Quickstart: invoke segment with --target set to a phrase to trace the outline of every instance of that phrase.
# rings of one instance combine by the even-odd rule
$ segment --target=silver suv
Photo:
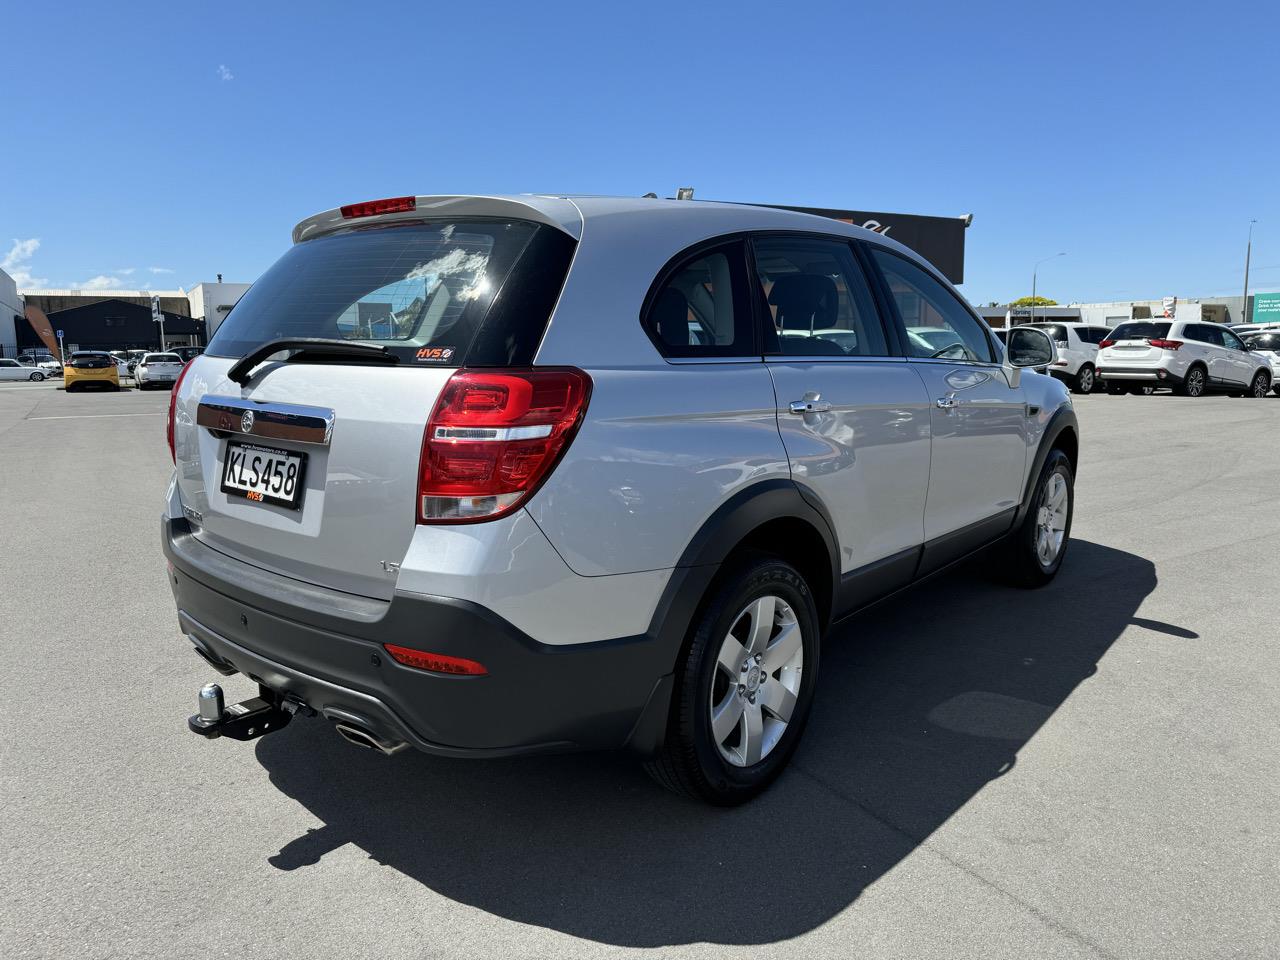
[[[719,804],[744,801],[772,781],[795,749],[817,688],[820,638],[837,620],[992,543],[1010,579],[1034,587],[1055,576],[1070,537],[1078,424],[1063,384],[1021,367],[1050,364],[1057,354],[1043,331],[1015,331],[1007,357],[980,319],[930,265],[892,239],[822,217],[740,205],[616,198],[422,196],[353,204],[302,221],[291,249],[242,298],[172,391],[168,433],[175,464],[162,533],[182,630],[215,671],[248,675],[261,696],[229,707],[216,683],[203,688],[190,728],[207,737],[257,738],[302,715],[327,718],[347,740],[390,754],[408,746],[439,755],[476,756],[629,747],[667,787]],[[940,349],[906,332],[924,326],[953,332]]]

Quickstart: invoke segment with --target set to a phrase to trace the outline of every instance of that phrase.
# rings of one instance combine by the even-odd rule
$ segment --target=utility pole
[[[1036,263],[1033,268],[1033,281],[1031,311],[1031,322],[1035,322],[1036,296],[1036,287],[1038,267],[1042,264],[1058,257],[1065,256],[1065,251],[1060,253],[1044,258]]]
[[[1251,254],[1251,237],[1253,224],[1257,222],[1256,219],[1250,219],[1249,224],[1248,240],[1246,251],[1246,259],[1244,275],[1244,286],[1241,319],[1241,322],[1249,322],[1248,299],[1248,292],[1249,274]]]

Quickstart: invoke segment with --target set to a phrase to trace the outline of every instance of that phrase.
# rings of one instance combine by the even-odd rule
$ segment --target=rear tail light
[[[384,647],[396,662],[418,669],[439,673],[468,676],[481,676],[489,674],[487,668],[479,662],[464,658],[427,652],[392,644],[384,644]]]
[[[1103,339],[1099,344],[1099,348],[1105,348],[1113,346],[1117,342],[1113,339]]]
[[[420,465],[418,523],[461,523],[495,519],[514,511],[537,489],[564,452],[581,422],[591,392],[591,380],[585,372],[570,367],[529,370],[459,371],[453,374],[442,392],[426,428]]]
[[[1168,339],[1154,338],[1148,341],[1151,347],[1155,347],[1160,349],[1177,350],[1183,345],[1182,341]]]
[[[416,197],[410,196],[367,201],[343,206],[339,209],[344,219],[349,219],[381,215],[391,213],[416,211]]]
[[[176,465],[175,438],[175,419],[177,398],[184,379],[195,358],[185,364],[176,379],[171,391],[166,424],[166,437],[172,460]]]

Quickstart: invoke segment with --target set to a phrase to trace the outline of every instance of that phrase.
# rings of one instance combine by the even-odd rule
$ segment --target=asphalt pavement
[[[1280,399],[1090,397],[1076,400],[1083,433],[1073,540],[1061,574],[1049,588],[1029,593],[992,584],[980,559],[846,622],[826,642],[816,710],[792,769],[756,803],[725,812],[666,795],[627,757],[610,755],[483,761],[373,755],[346,744],[319,720],[302,720],[258,742],[204,741],[185,730],[200,684],[214,678],[179,633],[159,547],[159,513],[171,466],[163,435],[166,392],[66,395],[56,383],[0,385],[0,950],[2,958],[554,957],[1003,958],[1256,958],[1280,956],[1280,616]],[[228,699],[252,695],[248,681],[230,678]]]

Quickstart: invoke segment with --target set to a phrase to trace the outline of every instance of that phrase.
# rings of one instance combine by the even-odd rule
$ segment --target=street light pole
[[[1042,264],[1058,257],[1064,256],[1066,252],[1061,252],[1036,262],[1033,268],[1033,281],[1031,311],[1031,322],[1035,322],[1036,290],[1038,267]]]
[[[1251,254],[1251,237],[1253,224],[1257,222],[1256,219],[1250,219],[1249,226],[1248,239],[1246,251],[1246,259],[1244,275],[1244,286],[1241,319],[1241,322],[1249,322],[1248,311],[1248,290],[1249,274]]]

